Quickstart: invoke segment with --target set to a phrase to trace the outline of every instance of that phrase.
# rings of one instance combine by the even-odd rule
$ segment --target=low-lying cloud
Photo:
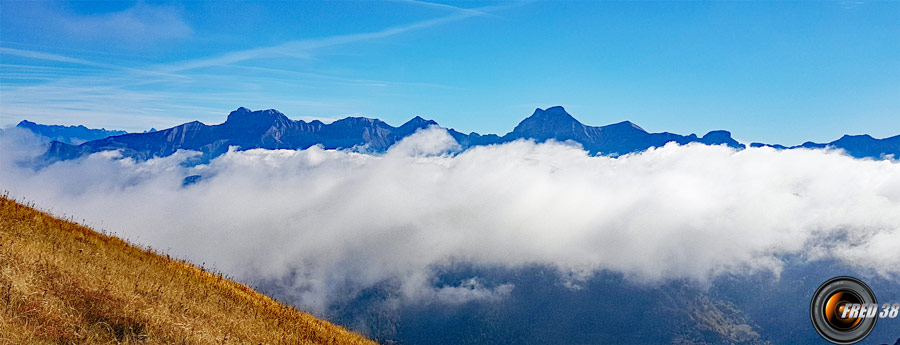
[[[246,281],[280,280],[290,287],[299,305],[320,312],[329,302],[385,281],[397,281],[404,300],[437,300],[449,303],[501,298],[516,287],[510,285],[486,286],[476,276],[452,286],[436,286],[433,268],[457,262],[512,268],[537,264],[555,267],[572,283],[601,270],[621,273],[638,282],[659,282],[680,278],[703,283],[723,274],[780,273],[784,256],[838,260],[893,280],[900,276],[900,162],[855,159],[836,151],[821,150],[753,148],[737,151],[724,146],[673,145],[615,158],[590,156],[579,147],[562,143],[521,141],[457,151],[459,146],[440,128],[430,128],[407,138],[383,155],[320,149],[231,151],[206,165],[185,168],[180,163],[194,154],[185,151],[169,157],[140,162],[120,158],[116,152],[98,153],[81,160],[61,162],[37,171],[16,165],[26,152],[8,133],[0,137],[0,187],[21,199],[33,201],[55,213],[71,215],[126,238],[217,269]],[[198,174],[204,177],[199,182],[183,187],[183,177]]]

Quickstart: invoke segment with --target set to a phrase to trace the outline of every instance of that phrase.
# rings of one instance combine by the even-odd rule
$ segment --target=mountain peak
[[[838,140],[850,140],[855,139],[860,140],[858,139],[866,140],[870,140],[874,139],[873,137],[867,134],[857,135],[853,135],[845,134]]]
[[[557,139],[573,139],[584,131],[584,125],[567,113],[563,107],[559,106],[556,106],[545,109],[537,108],[532,115],[520,122],[513,130],[510,134],[514,137],[532,138],[540,140],[544,140],[552,138]]]
[[[242,124],[258,122],[269,124],[275,122],[289,122],[290,120],[282,113],[277,110],[273,109],[253,111],[244,107],[240,107],[229,114],[225,122],[232,124],[238,123]]]
[[[551,106],[553,107],[549,107],[545,110],[543,111],[548,112],[561,112],[565,113],[566,112],[563,106]],[[536,109],[540,110],[540,108],[538,108]]]
[[[226,122],[237,118],[243,116],[250,114],[252,112],[250,109],[243,107],[239,107],[239,108],[229,113],[227,117]]]
[[[375,118],[370,118],[358,116],[353,116],[340,119],[332,122],[333,125],[350,126],[366,125],[371,126],[385,124],[384,122],[379,119]]]
[[[423,128],[432,125],[437,125],[437,122],[430,120],[426,120],[420,116],[416,116],[405,123],[400,126],[402,127]]]
[[[536,108],[535,112],[533,113],[532,117],[536,116],[551,117],[558,117],[571,118],[572,120],[576,120],[561,106],[555,106],[547,108],[546,110],[540,108]]]
[[[532,115],[520,122],[519,126],[525,123],[530,122],[553,123],[559,125],[567,125],[572,123],[582,124],[573,117],[561,106],[555,106],[546,109],[536,108]]]
[[[731,147],[739,148],[744,149],[745,145],[740,143],[731,137],[731,132],[724,130],[714,130],[709,132],[700,138],[700,142],[709,145],[718,145],[725,144]]]

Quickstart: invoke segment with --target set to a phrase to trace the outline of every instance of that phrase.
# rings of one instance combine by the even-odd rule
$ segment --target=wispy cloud
[[[0,47],[0,55],[9,55],[23,57],[31,59],[77,64],[81,65],[88,66],[112,69],[124,69],[123,67],[109,64],[102,63],[81,59],[60,55],[42,52],[30,50],[26,50],[2,47]]]
[[[187,38],[192,34],[193,30],[176,8],[169,6],[153,5],[139,2],[134,6],[122,11],[112,13],[96,15],[77,15],[61,12],[54,13],[56,24],[67,33],[82,39],[95,39],[124,41],[145,44],[152,41]]]
[[[472,9],[454,6],[446,4],[437,3],[425,1],[413,0],[398,0],[398,2],[411,4],[434,8],[436,8],[455,11],[472,13],[476,15],[486,15],[489,13],[479,9]]]
[[[380,87],[403,85],[404,86],[409,86],[435,88],[455,88],[450,86],[441,84],[421,82],[408,82],[389,80],[381,80],[358,78],[352,78],[322,73],[301,71],[286,69],[256,66],[229,65],[228,68],[239,70],[244,70],[277,74],[282,76],[287,75],[295,77],[304,80],[318,80],[333,83],[347,85],[362,85]]]
[[[61,55],[29,50],[18,49],[12,48],[0,47],[0,55],[7,55],[23,57],[32,59],[68,63],[114,70],[121,70],[133,72],[140,74],[149,74],[169,77],[184,78],[184,76],[161,72],[134,68],[111,64],[70,57]]]
[[[327,47],[342,45],[389,37],[412,31],[420,30],[439,25],[486,14],[486,13],[495,7],[472,10],[460,10],[453,14],[438,18],[421,21],[405,25],[397,26],[378,31],[326,37],[313,39],[292,41],[274,46],[264,47],[235,51],[214,57],[198,59],[159,66],[159,70],[165,72],[177,72],[207,67],[227,65],[249,60],[278,57],[311,58],[314,50]]]

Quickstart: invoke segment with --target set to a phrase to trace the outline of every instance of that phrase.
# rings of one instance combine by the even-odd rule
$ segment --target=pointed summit
[[[418,115],[406,122],[407,123],[415,123],[430,122],[434,122],[425,119]]]
[[[410,128],[414,129],[421,128],[425,128],[432,125],[437,125],[437,122],[431,120],[427,120],[419,116],[416,116],[403,124],[399,128],[403,129]]]
[[[415,116],[415,117],[398,127],[396,133],[398,140],[401,138],[409,135],[420,129],[424,129],[432,126],[436,126],[439,124],[432,120],[427,120],[419,116]]]
[[[584,125],[567,113],[563,107],[559,106],[554,106],[545,110],[537,108],[533,114],[519,123],[510,134],[512,138],[532,138],[541,141],[552,138],[561,140],[574,139],[584,132]]]

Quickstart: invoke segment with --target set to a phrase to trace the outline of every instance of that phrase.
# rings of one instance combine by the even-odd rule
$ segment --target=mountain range
[[[877,139],[866,134],[861,135],[844,135],[840,139],[827,143],[816,143],[809,141],[799,145],[789,147],[781,145],[772,145],[760,143],[751,143],[751,147],[772,147],[778,149],[792,149],[801,148],[820,149],[829,147],[842,149],[850,155],[859,158],[880,158],[887,155],[892,155],[896,158],[900,157],[900,135],[881,139]]]
[[[56,140],[52,142],[44,158],[49,162],[77,158],[87,154],[109,150],[120,150],[124,156],[140,160],[168,156],[181,149],[198,151],[202,153],[200,161],[206,162],[228,151],[230,146],[236,146],[242,150],[259,148],[270,149],[304,149],[318,144],[327,149],[358,149],[369,152],[382,152],[395,143],[420,129],[439,125],[434,121],[417,116],[396,128],[378,119],[359,117],[349,117],[327,124],[317,120],[312,121],[292,120],[282,113],[273,109],[255,111],[242,107],[231,112],[223,124],[209,125],[195,121],[159,131],[114,135],[78,144]],[[671,141],[679,144],[700,143],[711,145],[725,145],[739,149],[746,147],[732,138],[730,132],[722,130],[712,131],[700,137],[694,134],[650,133],[633,123],[626,121],[604,126],[591,126],[582,124],[559,106],[543,109],[537,108],[533,114],[522,121],[510,132],[502,136],[494,134],[463,133],[447,128],[449,134],[464,148],[482,145],[498,144],[521,139],[571,141],[581,144],[589,153],[614,156],[642,151],[652,147],[660,147]],[[843,149],[854,157],[882,158],[886,155],[900,156],[900,135],[883,139],[876,139],[866,135],[844,137],[833,142],[820,144],[810,142],[794,147],[753,143],[753,147],[768,146],[780,149],[829,147]]]
[[[26,129],[31,131],[38,135],[63,143],[77,145],[86,142],[106,138],[112,136],[125,135],[127,132],[121,130],[91,129],[82,125],[74,126],[48,125],[38,124],[27,120],[23,120],[15,127]]]

